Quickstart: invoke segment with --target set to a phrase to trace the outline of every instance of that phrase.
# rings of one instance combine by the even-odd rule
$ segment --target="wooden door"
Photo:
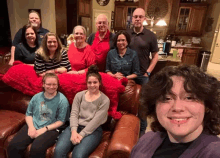
[[[212,63],[220,64],[220,32],[219,34],[220,29],[220,25],[219,25],[217,30],[215,34],[215,41],[214,45],[213,52],[211,60]]]
[[[78,6],[79,4],[79,11],[78,9],[79,16],[83,16],[85,13],[84,14],[85,10],[84,12],[85,9],[84,0],[79,0]]]
[[[127,6],[115,6],[115,16],[114,20],[115,18],[114,26],[114,30],[124,30],[126,29],[126,25],[127,13],[126,15],[127,11]]]
[[[204,17],[206,12],[207,8],[206,6],[196,6],[192,7],[192,8],[190,16],[189,24],[187,32],[190,33],[191,33],[195,35],[201,35],[202,33],[202,28],[204,28],[204,26],[202,26]]]

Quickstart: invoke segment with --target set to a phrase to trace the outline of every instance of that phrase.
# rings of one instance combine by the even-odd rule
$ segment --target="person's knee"
[[[45,148],[43,144],[39,145],[37,145],[33,143],[31,146],[30,152],[30,156],[33,155],[33,156],[36,155],[45,155],[47,150],[46,146]]]
[[[72,158],[88,158],[89,155],[86,155],[86,153],[79,152],[77,151],[73,151],[72,154]]]
[[[19,146],[11,142],[10,142],[8,147],[7,150],[7,151],[9,154],[16,151],[19,151]]]

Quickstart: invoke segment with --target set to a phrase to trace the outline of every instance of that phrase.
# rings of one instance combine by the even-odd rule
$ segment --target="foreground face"
[[[35,13],[30,13],[29,16],[29,21],[33,27],[40,27],[40,23],[41,23],[39,16]]]
[[[96,25],[97,31],[102,32],[100,33],[105,33],[108,29],[108,22],[106,16],[102,15],[101,15],[97,17]]]
[[[145,11],[144,10],[139,8],[140,9],[137,9],[133,12],[132,23],[133,24],[135,28],[139,28],[143,26],[143,22],[145,19]]]
[[[56,78],[52,77],[48,77],[48,79],[47,77],[44,84],[43,82],[43,86],[45,90],[45,93],[51,95],[55,95],[57,91],[58,87],[58,82]]]
[[[205,107],[203,102],[198,100],[195,96],[191,94],[186,92],[184,88],[184,79],[181,77],[174,76],[170,78],[173,80],[173,86],[171,90],[174,95],[167,95],[164,100],[158,101],[157,100],[156,107],[156,111],[157,117],[160,123],[167,131],[169,138],[171,142],[187,142],[191,141],[195,139],[200,135],[203,130],[203,122],[205,111]]]
[[[76,29],[75,27],[74,34],[74,38],[76,42],[77,43],[81,43],[85,42],[86,36],[84,33],[82,28],[78,27]]]
[[[36,35],[33,29],[31,28],[27,28],[29,29],[26,29],[25,36],[28,44],[29,43],[34,43],[36,39]]]
[[[98,79],[96,79],[98,78],[94,76],[90,76],[88,79],[87,84],[88,91],[91,93],[97,93],[99,90],[100,83]]]
[[[126,49],[127,45],[128,45],[125,35],[121,34],[118,36],[117,42],[117,46],[118,50],[122,50]]]
[[[48,36],[47,41],[47,47],[50,52],[55,52],[58,47],[58,43],[56,37],[54,36]]]

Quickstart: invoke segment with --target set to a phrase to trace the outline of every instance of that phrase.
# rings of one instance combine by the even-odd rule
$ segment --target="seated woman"
[[[34,64],[35,57],[35,53],[39,46],[38,42],[38,38],[37,33],[35,29],[31,24],[26,24],[22,29],[22,42],[18,44],[15,48],[15,60],[18,60],[24,63],[29,64]]]
[[[133,149],[131,154],[131,158],[143,157],[162,158],[160,157],[167,158],[215,158],[220,157],[220,140],[217,136],[220,132],[220,84],[217,79],[208,75],[203,72],[196,66],[178,66],[176,67],[166,67],[152,77],[149,83],[143,86],[140,100],[143,107],[146,108],[145,114],[153,119],[151,126],[153,132],[149,132],[144,135]]]
[[[73,31],[75,42],[74,44],[74,42],[69,46],[68,55],[69,60],[72,68],[72,71],[67,72],[73,74],[80,74],[85,73],[85,70],[87,70],[89,66],[94,65],[96,64],[95,60],[95,56],[91,49],[90,45],[89,45],[85,42],[86,38],[86,31],[84,27],[79,25],[74,27]]]
[[[76,94],[73,101],[71,114],[70,119],[70,126],[66,128],[60,136],[56,145],[54,156],[54,158],[58,158],[67,157],[68,152],[73,148],[72,153],[72,158],[87,158],[95,149],[99,144],[101,140],[102,136],[102,129],[101,125],[106,122],[108,115],[108,110],[110,102],[109,98],[98,89],[102,83],[101,76],[98,72],[97,66],[90,66],[86,75],[87,90],[82,91]]]
[[[37,74],[38,74],[41,76],[45,75],[47,73],[63,73],[71,70],[71,66],[65,49],[62,48],[62,45],[60,40],[56,34],[54,33],[48,32],[44,37],[41,44],[41,47],[37,50],[35,59],[34,68]]]
[[[7,151],[9,158],[19,158],[23,157],[26,149],[28,145],[32,143],[29,158],[34,158],[45,157],[46,151],[50,146],[54,145],[59,133],[57,129],[65,123],[68,118],[69,114],[69,104],[65,96],[61,93],[57,91],[59,86],[59,80],[56,74],[52,73],[48,73],[44,75],[42,82],[43,82],[43,87],[44,91],[34,95],[29,104],[27,109],[26,116],[26,123],[16,135],[10,143]]]
[[[127,32],[123,31],[120,31],[115,35],[114,40],[114,45],[116,49],[113,49],[108,52],[106,62],[106,73],[118,79],[123,79],[121,78],[125,77],[129,79],[133,79],[137,77],[137,76],[140,72],[139,64],[139,60],[136,52],[128,47],[130,43],[131,40],[129,35]]]

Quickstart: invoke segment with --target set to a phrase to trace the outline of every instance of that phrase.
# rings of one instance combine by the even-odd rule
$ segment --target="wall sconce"
[[[164,22],[166,21],[162,19],[160,20],[156,23],[156,26],[167,26],[166,22]]]

